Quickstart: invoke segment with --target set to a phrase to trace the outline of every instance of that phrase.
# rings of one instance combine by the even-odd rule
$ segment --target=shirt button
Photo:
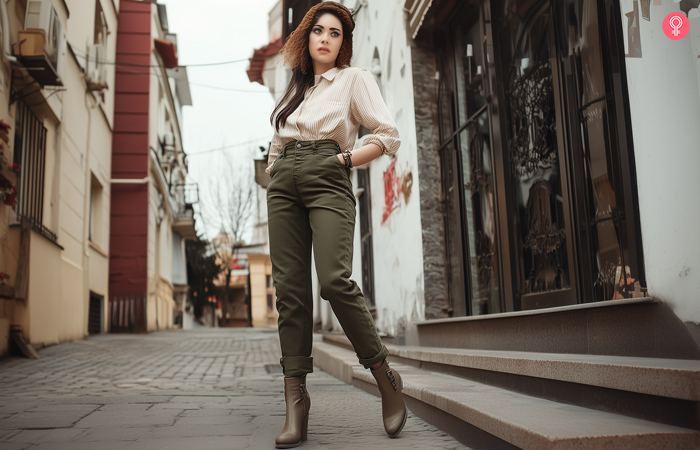
[[[296,147],[299,148],[301,148],[301,143],[298,143]]]

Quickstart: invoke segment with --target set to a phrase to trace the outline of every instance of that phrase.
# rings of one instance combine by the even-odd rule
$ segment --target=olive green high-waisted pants
[[[350,279],[351,273],[356,204],[349,177],[350,171],[338,160],[339,146],[333,139],[312,141],[293,141],[285,145],[271,169],[271,179],[267,189],[268,221],[272,274],[277,295],[278,327],[282,355],[281,362],[285,376],[290,377],[300,376],[313,371],[312,348],[313,307],[311,267],[312,246],[322,298],[328,300],[345,333],[351,342],[361,363],[366,369],[388,357],[388,351],[377,334],[374,322],[366,306],[364,297],[356,282]]]

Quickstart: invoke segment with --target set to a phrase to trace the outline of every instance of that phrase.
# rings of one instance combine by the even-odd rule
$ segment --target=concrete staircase
[[[389,344],[390,360],[403,377],[406,402],[411,411],[474,449],[509,449],[558,450],[611,449],[700,450],[700,360],[669,359],[598,355],[399,346]],[[360,366],[349,342],[344,335],[325,334],[322,341],[314,343],[313,360],[319,368],[346,382],[378,395],[374,380],[369,371]]]

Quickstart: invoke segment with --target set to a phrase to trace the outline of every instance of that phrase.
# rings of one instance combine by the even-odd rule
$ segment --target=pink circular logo
[[[663,30],[667,37],[674,40],[679,40],[684,38],[689,33],[689,20],[683,13],[675,12],[667,15],[663,21]]]

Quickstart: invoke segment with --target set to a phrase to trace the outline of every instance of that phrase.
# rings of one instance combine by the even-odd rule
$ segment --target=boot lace
[[[386,373],[391,383],[394,390],[397,391],[397,385],[395,377],[391,369],[388,369]]]

